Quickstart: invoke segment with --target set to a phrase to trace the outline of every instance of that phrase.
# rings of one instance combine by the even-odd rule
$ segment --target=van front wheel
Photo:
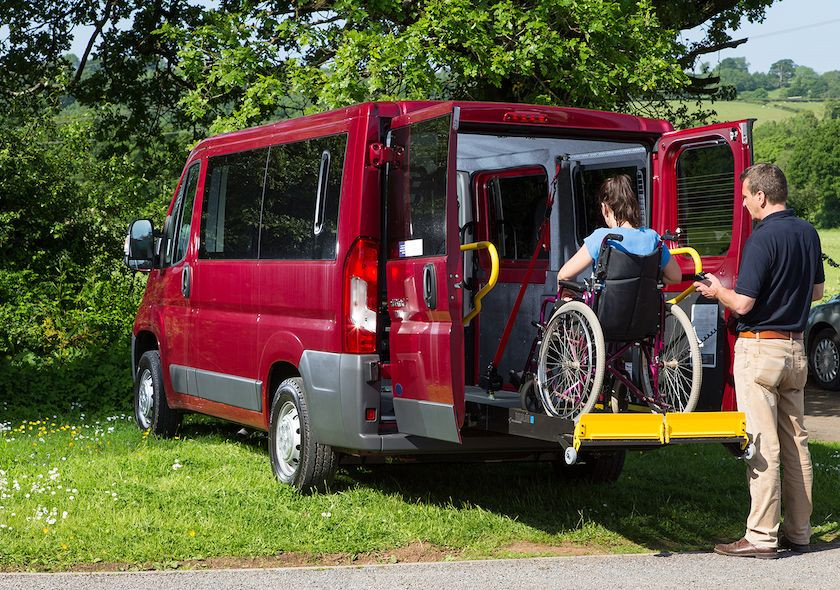
[[[269,431],[269,452],[273,472],[279,481],[295,487],[304,493],[327,491],[337,467],[337,455],[330,446],[317,443],[312,439],[310,422],[304,394],[303,381],[299,378],[291,378],[282,382],[278,388],[272,402]]]
[[[138,363],[138,370],[135,376],[134,393],[134,408],[135,420],[139,428],[143,430],[150,430],[154,435],[168,438],[174,436],[181,423],[182,413],[169,407],[164,388],[162,367],[159,352],[155,350],[144,352]]]

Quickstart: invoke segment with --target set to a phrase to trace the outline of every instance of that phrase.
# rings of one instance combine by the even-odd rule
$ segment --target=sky
[[[715,66],[719,61],[728,57],[746,57],[751,72],[761,71],[766,73],[773,62],[790,57],[796,64],[810,67],[820,73],[832,70],[840,70],[840,0],[777,0],[766,12],[766,17],[763,23],[742,23],[742,27],[733,33],[733,38],[749,37],[749,41],[737,47],[702,56],[701,60]],[[79,32],[70,51],[79,56],[83,53],[91,28],[83,27]],[[703,37],[702,26],[682,34],[685,41],[699,40]]]
[[[751,72],[767,72],[771,64],[781,59],[790,58],[798,65],[808,66],[821,73],[832,70],[840,70],[840,0],[777,0],[765,13],[766,19],[761,23],[743,22],[741,28],[731,34],[733,39],[750,38],[747,42],[735,48],[701,56],[699,61],[705,61],[714,67],[719,61],[729,57],[746,57]],[[684,40],[695,41],[703,37],[702,26],[682,34]]]

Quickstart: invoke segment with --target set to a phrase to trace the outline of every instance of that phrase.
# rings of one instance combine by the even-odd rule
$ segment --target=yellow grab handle
[[[693,259],[695,267],[695,274],[698,274],[702,272],[702,263],[700,255],[694,248],[688,247],[681,247],[679,248],[669,249],[670,255],[688,255]],[[667,301],[667,303],[676,304],[695,291],[694,285],[686,289],[675,297]]]
[[[491,259],[491,271],[489,279],[487,283],[476,295],[474,301],[474,308],[463,320],[463,326],[467,326],[470,322],[481,311],[481,300],[495,285],[497,281],[499,272],[499,260],[497,251],[494,245],[488,241],[483,241],[460,245],[460,251],[487,249]]]

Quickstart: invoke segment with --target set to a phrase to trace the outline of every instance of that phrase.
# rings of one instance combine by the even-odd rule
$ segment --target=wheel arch
[[[265,405],[266,427],[268,426],[268,422],[274,397],[279,386],[286,379],[302,376],[297,366],[285,360],[277,360],[269,368],[266,381],[265,400]]]
[[[160,345],[157,337],[152,331],[145,329],[141,329],[134,337],[132,341],[132,378],[136,376],[139,361],[143,354],[151,350],[156,350],[160,351]]]
[[[832,329],[836,334],[837,332],[833,325],[825,321],[818,321],[811,325],[809,329],[808,339],[806,343],[807,349],[810,352],[817,337],[824,329],[828,328]]]

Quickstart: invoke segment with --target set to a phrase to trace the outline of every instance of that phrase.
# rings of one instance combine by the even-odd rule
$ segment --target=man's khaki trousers
[[[811,536],[810,518],[812,511],[812,468],[808,446],[808,434],[804,424],[804,387],[807,377],[807,362],[802,341],[791,339],[757,339],[742,337],[737,340],[735,348],[734,373],[738,410],[745,412],[747,429],[756,447],[756,455],[747,463],[747,474],[751,500],[745,538],[758,547],[777,547],[782,501],[785,507],[784,535],[793,543],[808,544]],[[782,483],[779,470],[780,460],[784,468],[784,478]]]

